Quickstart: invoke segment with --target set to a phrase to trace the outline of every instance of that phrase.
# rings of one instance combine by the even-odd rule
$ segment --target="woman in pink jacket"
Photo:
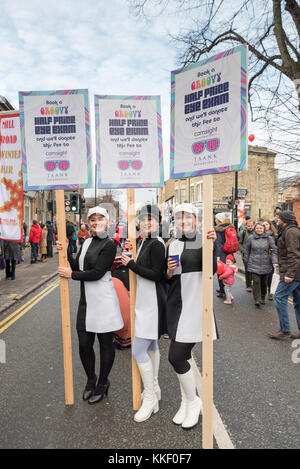
[[[224,304],[231,304],[234,298],[231,293],[231,287],[234,283],[235,279],[235,275],[238,271],[238,269],[236,265],[234,265],[234,258],[231,254],[226,257],[226,264],[225,264],[223,273],[218,278],[222,279],[226,296],[226,301],[225,299]]]

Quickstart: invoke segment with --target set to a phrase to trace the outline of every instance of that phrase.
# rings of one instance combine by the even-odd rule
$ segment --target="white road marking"
[[[218,445],[219,449],[235,449],[227,430],[214,404],[213,409],[213,427],[214,435]],[[196,384],[199,396],[202,396],[202,377],[199,369],[196,363],[194,356],[193,355],[192,364],[192,368],[195,376]]]

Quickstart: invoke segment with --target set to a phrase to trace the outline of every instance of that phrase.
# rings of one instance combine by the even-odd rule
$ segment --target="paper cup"
[[[178,268],[179,264],[179,255],[170,255],[169,257],[174,261],[176,261],[177,265]]]
[[[123,255],[124,253],[127,257],[132,258],[132,253],[126,252],[128,251],[123,251]]]

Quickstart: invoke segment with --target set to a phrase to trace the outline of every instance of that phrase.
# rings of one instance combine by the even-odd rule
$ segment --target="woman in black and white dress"
[[[167,304],[167,319],[168,331],[171,342],[169,352],[169,360],[175,371],[179,380],[182,398],[180,408],[173,419],[174,423],[187,429],[195,426],[198,422],[202,406],[202,402],[196,393],[195,379],[191,366],[191,351],[195,344],[202,341],[202,235],[196,231],[196,222],[197,214],[192,204],[185,203],[176,207],[174,212],[177,235],[177,239],[172,240],[168,248],[168,262],[167,277],[169,281],[169,286]],[[210,230],[206,237],[215,241],[216,237],[215,230]],[[213,271],[217,271],[217,258],[214,250],[213,263]],[[216,338],[216,328],[214,323],[214,338]]]
[[[102,400],[105,394],[107,395],[110,383],[108,377],[114,362],[115,354],[112,331],[123,328],[123,322],[117,295],[113,285],[111,274],[111,267],[114,261],[116,253],[115,243],[107,236],[108,218],[108,212],[102,207],[94,207],[88,211],[88,225],[93,236],[85,240],[75,260],[68,254],[68,258],[70,266],[66,268],[60,267],[58,272],[61,277],[70,278],[81,281],[81,294],[78,308],[77,321],[77,330],[79,341],[79,353],[88,380],[83,395],[83,400],[88,400],[88,404],[94,404]],[[93,347],[96,334],[100,345],[100,372],[98,382],[95,372],[95,355]],[[58,249],[62,249],[61,243],[57,243]]]
[[[165,331],[166,286],[164,279],[166,256],[166,249],[163,239],[159,237],[159,226],[161,219],[161,215],[157,206],[147,205],[140,210],[138,217],[141,231],[143,234],[143,240],[138,250],[136,263],[123,252],[121,262],[134,272],[137,278],[137,285],[135,309],[135,334],[133,342],[132,353],[137,363],[140,373],[144,388],[142,406],[133,418],[137,423],[147,420],[152,414],[158,412],[161,393],[158,382],[158,375],[160,359],[160,354],[158,346],[158,339]],[[126,248],[131,251],[132,246],[127,239]]]

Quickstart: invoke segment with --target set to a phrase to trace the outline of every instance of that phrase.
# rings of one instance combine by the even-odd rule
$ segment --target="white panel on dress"
[[[203,294],[202,289],[202,272],[191,272],[189,273],[185,273],[181,275],[181,287],[182,309],[177,329],[176,337],[176,341],[186,343],[202,342],[202,298]],[[213,339],[217,339],[215,322],[213,318]]]
[[[141,338],[153,340],[158,340],[158,303],[156,286],[155,282],[137,275],[137,285],[135,309],[135,336]],[[144,239],[138,251],[137,258],[139,256],[144,242]],[[165,244],[162,238],[158,237],[157,239],[165,246]]]
[[[158,306],[156,286],[155,282],[144,278],[138,275],[137,276],[137,288],[136,293],[135,316],[135,336],[141,338],[154,340],[158,339]]]
[[[84,282],[86,301],[87,305],[86,312],[86,331],[91,332],[102,333],[114,331],[121,329],[124,325],[120,309],[118,298],[112,281],[111,272],[107,272],[100,280],[94,281]]]
[[[120,309],[118,298],[112,281],[111,272],[107,272],[100,280],[94,281],[85,281],[84,285],[86,301],[86,331],[89,332],[102,333],[115,331],[121,329],[124,325]],[[92,241],[92,238],[88,238],[83,244],[81,254],[79,260],[79,267],[80,271],[84,271],[84,261],[86,253]]]

